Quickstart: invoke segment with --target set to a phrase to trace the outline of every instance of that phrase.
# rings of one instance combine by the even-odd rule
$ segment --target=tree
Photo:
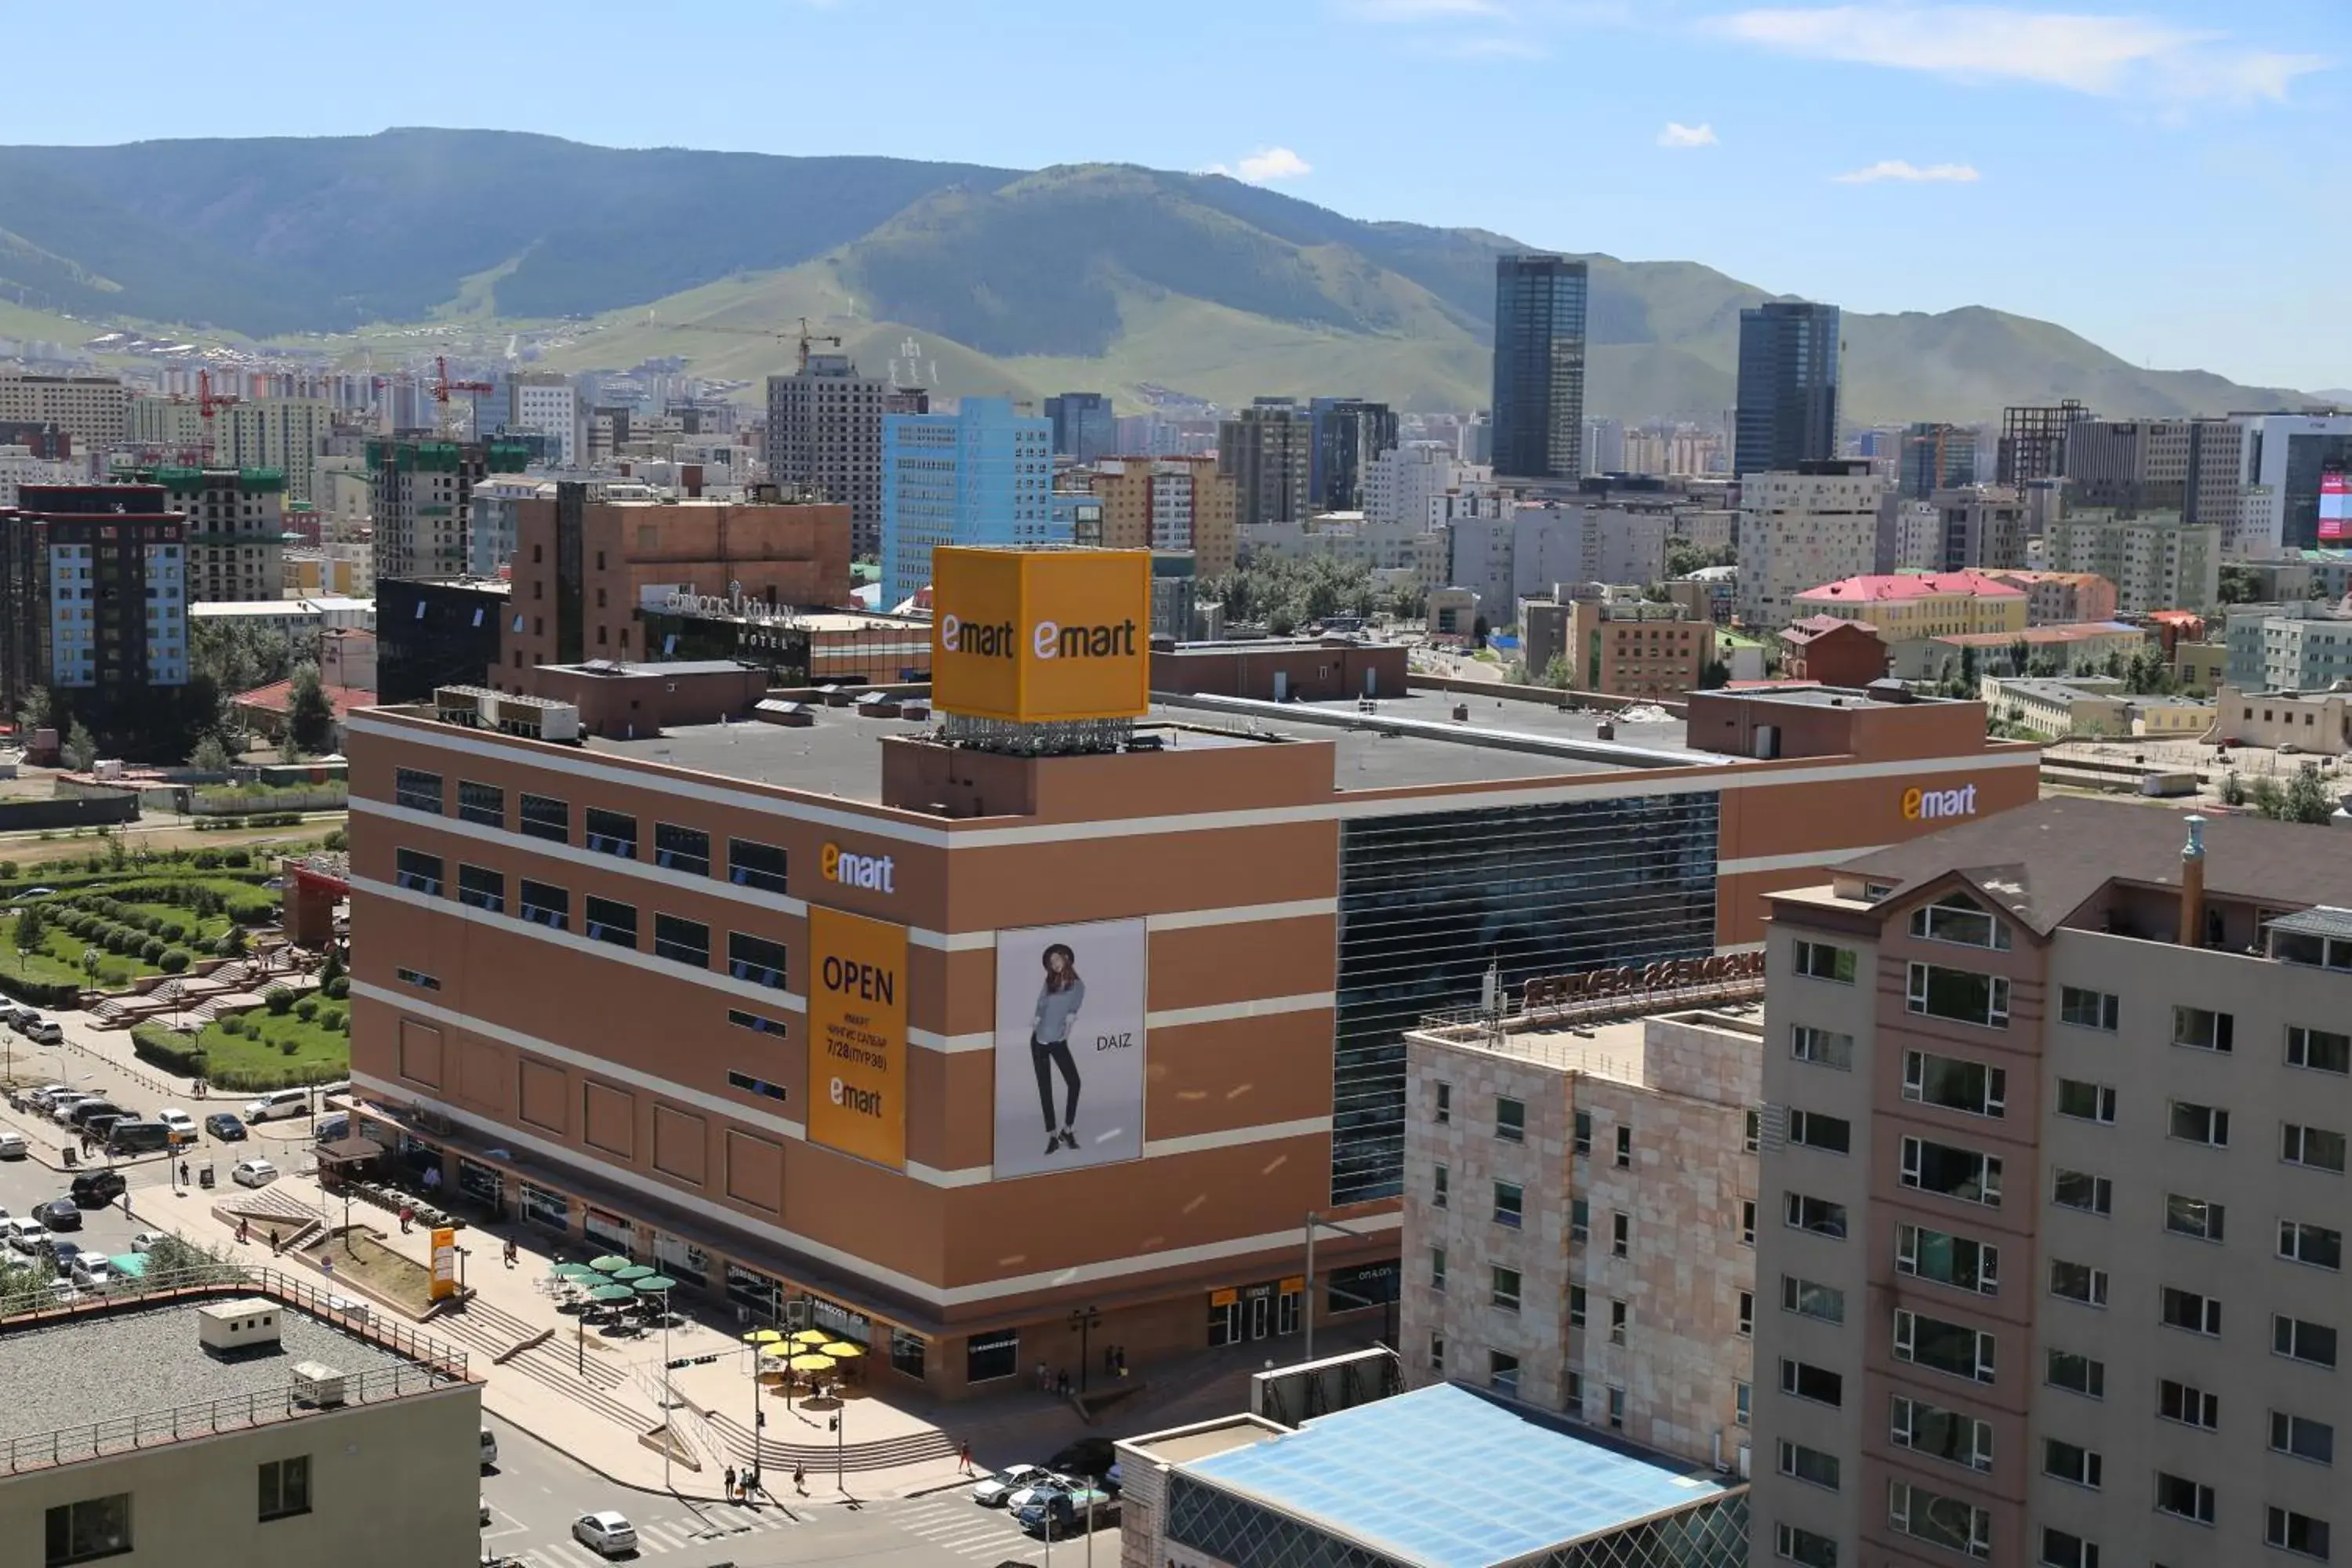
[[[2246,803],[2247,794],[2239,773],[2233,769],[2226,773],[2221,788],[2221,798],[2223,804],[2231,806],[2242,806]]]
[[[88,772],[98,757],[98,742],[87,726],[78,719],[72,722],[62,749],[64,759],[69,771]]]
[[[1727,663],[1720,658],[1710,658],[1703,667],[1699,681],[1699,689],[1716,689],[1727,687],[1731,678],[1731,673]]]
[[[56,714],[55,700],[50,690],[44,687],[36,686],[27,689],[18,707],[16,718],[20,738],[28,738],[31,731],[54,725]]]
[[[1699,548],[1687,539],[1675,538],[1669,540],[1665,558],[1665,571],[1669,578],[1685,577],[1699,570],[1714,566],[1737,564],[1737,551],[1730,545]]]
[[[1571,683],[1572,674],[1564,655],[1554,655],[1548,663],[1542,674],[1541,684],[1566,690]]]
[[[212,773],[226,773],[232,768],[234,760],[219,736],[208,733],[200,740],[188,760],[189,767],[199,772]]]
[[[2008,646],[2008,673],[2014,676],[2022,676],[2027,672],[2032,659],[2032,647],[2027,639],[2020,636]]]
[[[2329,796],[2315,769],[2300,766],[2291,776],[2282,796],[2280,816],[2284,820],[2306,824],[2325,826],[2332,821],[2337,803]]]
[[[2268,773],[2257,778],[2251,792],[2251,801],[2257,813],[2264,818],[2277,820],[2282,815],[2284,797],[2276,782]]]
[[[14,943],[20,955],[20,973],[31,953],[44,950],[47,931],[47,918],[42,903],[35,901],[26,904],[17,917],[13,935]]]
[[[331,749],[333,706],[325,694],[318,666],[307,662],[296,668],[292,676],[286,730],[291,744],[304,752],[318,755]]]
[[[2260,578],[2253,570],[2245,566],[2224,565],[2221,568],[2218,595],[2221,604],[2254,603],[2260,598]]]

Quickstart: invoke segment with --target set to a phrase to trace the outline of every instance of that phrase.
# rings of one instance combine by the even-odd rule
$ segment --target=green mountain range
[[[508,329],[534,328],[551,366],[624,368],[648,355],[683,354],[704,374],[749,377],[788,367],[794,349],[778,331],[803,315],[877,371],[912,337],[921,374],[944,394],[1004,391],[1030,398],[1071,386],[1125,394],[1159,386],[1232,404],[1262,394],[1349,393],[1431,410],[1486,403],[1495,254],[1525,247],[1498,233],[1359,220],[1232,178],[1097,163],[1024,171],[899,160],[610,149],[512,132],[397,129],[370,137],[150,142],[111,147],[0,147],[0,297],[21,320],[56,320],[68,342],[92,321],[296,343],[322,333],[335,353],[383,342],[415,351],[421,337],[386,324],[435,321],[479,343]],[[2144,371],[2053,323],[1969,307],[1938,314],[1845,315],[1845,403],[1853,419],[1990,418],[2004,405],[2078,397],[2102,412],[2154,416],[2298,405],[2302,394],[2238,385],[2207,373]],[[1738,311],[1771,296],[1693,262],[1628,262],[1592,254],[1588,411],[1625,418],[1718,417],[1733,402]]]

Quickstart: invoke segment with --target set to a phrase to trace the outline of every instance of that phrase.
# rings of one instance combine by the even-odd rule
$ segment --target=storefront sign
[[[1955,820],[1974,816],[1977,813],[1977,785],[1972,784],[1944,790],[1924,790],[1915,787],[1906,790],[1902,796],[1902,816],[1907,821]]]
[[[1137,717],[1149,709],[1150,557],[1145,551],[1015,549],[945,546],[934,551],[932,667],[934,704],[943,712],[1025,723]]]
[[[814,906],[809,912],[810,968],[807,1130],[810,1142],[895,1169],[904,1169],[906,1136],[906,927]]]
[[[824,880],[835,884],[886,893],[895,892],[895,864],[893,857],[854,854],[828,842],[823,847],[821,857],[821,874]]]
[[[1399,1299],[1399,1273],[1397,1262],[1390,1261],[1334,1269],[1327,1278],[1326,1311],[1339,1313],[1393,1302]]]
[[[1230,1288],[1213,1292],[1209,1302],[1213,1309],[1234,1305],[1239,1300],[1238,1290]]]
[[[451,1227],[436,1227],[430,1233],[432,1272],[428,1293],[429,1299],[436,1300],[454,1295],[457,1291],[455,1228]]]

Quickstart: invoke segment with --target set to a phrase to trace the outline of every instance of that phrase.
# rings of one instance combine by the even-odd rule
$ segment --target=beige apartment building
[[[1768,944],[1753,1543],[1758,1563],[1906,1568],[1971,1560],[2071,1568],[2262,1564],[2331,1559],[2333,1523],[2352,1521],[2335,1470],[2336,1432],[2352,1418],[2338,1342],[2352,1315],[2341,1273],[2347,1132],[2352,1132],[2352,839],[2322,828],[2244,818],[2205,821],[2121,803],[2053,798],[1845,862],[1826,886],[1774,895]]]
[[[1750,1135],[1763,1042],[1758,966],[1738,957],[1664,966],[1657,984],[1601,993],[1591,976],[1559,984],[1532,982],[1517,1014],[1409,1033],[1400,1347],[1409,1383],[1473,1383],[1685,1459],[1733,1469],[1745,1465],[1754,1310],[1757,1159]]]
[[[124,1568],[232,1562],[251,1568],[391,1568],[479,1561],[480,1384],[467,1376],[464,1357],[404,1328],[398,1340],[364,1321],[310,1314],[319,1298],[302,1283],[269,1275],[263,1281],[163,1300],[109,1300],[73,1311],[0,1322],[0,1568],[50,1568],[103,1558]]]
[[[1237,560],[1236,488],[1234,479],[1219,473],[1215,456],[1106,457],[1095,465],[1090,488],[1103,506],[1101,545],[1109,548],[1192,552],[1197,577],[1213,578],[1231,574]]]
[[[1797,595],[1818,585],[1871,574],[1876,561],[1879,508],[1889,486],[1885,477],[1870,473],[1868,461],[1837,459],[1801,464],[1796,471],[1755,473],[1741,479],[1737,610],[1749,626],[1780,626],[1809,613],[1796,605]]]
[[[85,446],[102,448],[120,443],[124,437],[126,418],[131,397],[131,391],[117,378],[44,375],[0,371],[0,422],[26,421],[59,426],[75,438],[77,450]]]

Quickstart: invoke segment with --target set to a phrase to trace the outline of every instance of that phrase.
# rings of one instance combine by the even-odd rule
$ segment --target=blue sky
[[[1982,303],[2059,321],[2134,361],[2309,388],[2352,385],[2352,342],[2340,255],[2352,183],[2340,146],[2352,96],[2352,5],[2341,0],[1969,5],[1706,0],[1194,0],[1189,5],[1031,0],[761,0],[718,9],[588,0],[461,7],[303,6],[239,0],[196,7],[135,1],[103,9],[104,55],[58,16],[10,29],[0,141],[100,142],[165,136],[362,133],[395,124],[503,127],[615,144],[955,158],[1019,166],[1102,159],[1238,173],[1354,216],[1486,226],[1540,246],[1702,262],[1760,286],[1876,311]]]

